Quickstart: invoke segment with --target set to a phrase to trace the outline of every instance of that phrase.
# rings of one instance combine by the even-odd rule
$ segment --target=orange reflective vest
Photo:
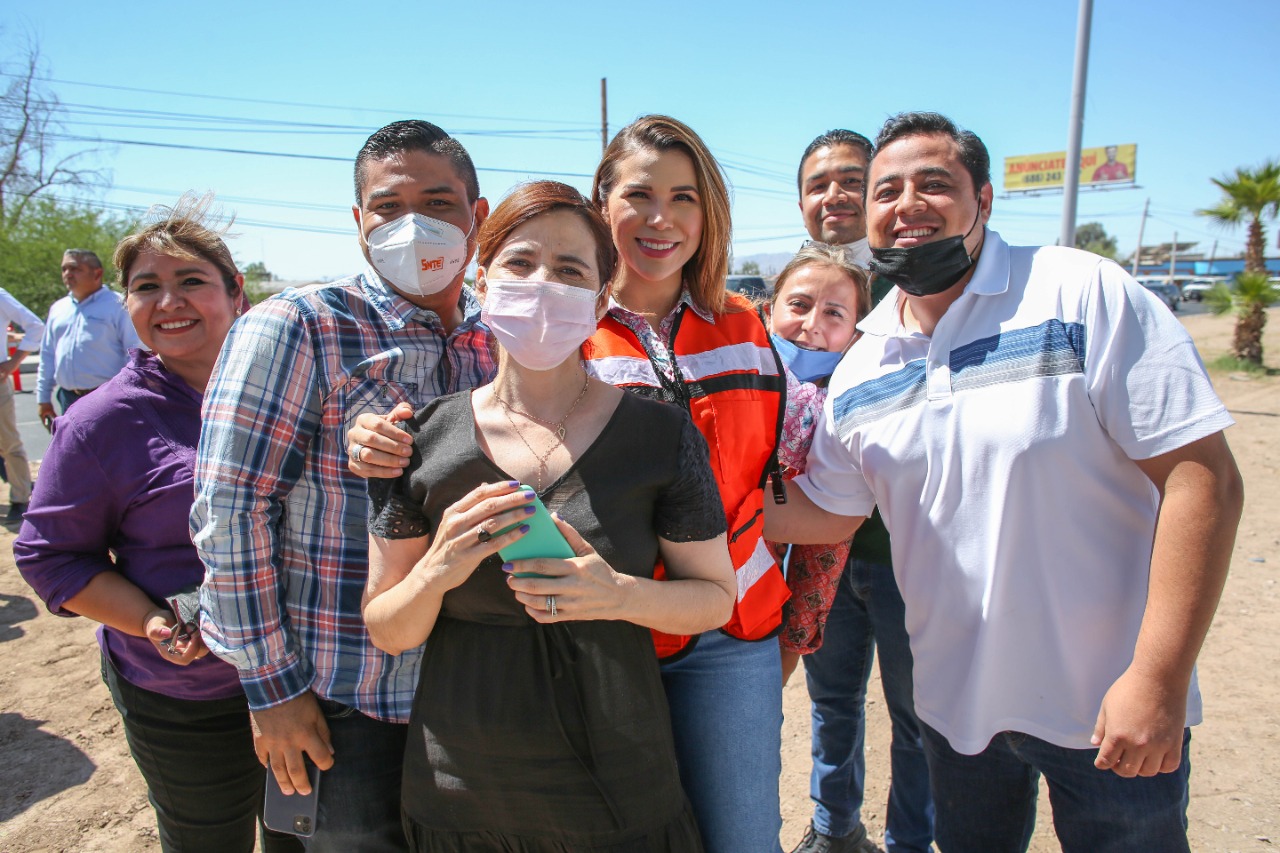
[[[588,372],[601,380],[633,392],[683,406],[708,443],[711,465],[726,510],[729,550],[736,576],[737,594],[733,614],[723,630],[740,639],[757,640],[771,636],[780,626],[782,606],[790,594],[779,566],[762,538],[764,487],[770,474],[777,470],[776,450],[785,406],[785,378],[762,321],[742,296],[729,294],[741,312],[716,314],[712,324],[682,305],[673,325],[672,346],[680,381],[673,381],[657,370],[634,331],[608,314],[582,349]],[[673,656],[689,645],[690,637],[653,633],[659,657]],[[655,577],[665,576],[660,563]]]

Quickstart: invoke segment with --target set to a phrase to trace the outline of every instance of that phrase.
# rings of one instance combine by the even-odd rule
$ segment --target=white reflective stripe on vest
[[[647,357],[617,356],[607,356],[584,360],[585,368],[590,375],[614,386],[641,385],[656,387],[660,384],[651,362]]]
[[[771,376],[778,375],[777,363],[769,346],[759,346],[750,342],[744,342],[725,346],[698,353],[676,356],[685,381],[694,381],[717,375],[733,372],[757,372],[762,375]]]
[[[737,568],[735,575],[737,586],[737,601],[743,601],[750,588],[772,568],[776,565],[776,560],[767,546],[763,538],[759,538],[755,548],[745,564]]]

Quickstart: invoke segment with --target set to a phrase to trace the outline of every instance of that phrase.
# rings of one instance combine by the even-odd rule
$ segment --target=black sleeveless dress
[[[463,585],[445,595],[438,621],[428,639],[412,715],[403,778],[403,808],[407,833],[417,851],[474,851],[647,853],[702,850],[696,823],[678,778],[666,701],[649,630],[628,622],[595,620],[541,625],[529,618],[506,585],[499,558],[484,561]],[[540,495],[545,504],[575,527],[616,571],[652,578],[660,536],[672,541],[704,541],[725,532],[724,512],[710,469],[705,442],[682,410],[627,394],[596,441],[567,473]],[[437,399],[407,424],[416,437],[411,464],[399,480],[370,481],[370,530],[385,539],[423,536],[433,532],[445,509],[480,483],[510,480],[478,447],[469,391]]]

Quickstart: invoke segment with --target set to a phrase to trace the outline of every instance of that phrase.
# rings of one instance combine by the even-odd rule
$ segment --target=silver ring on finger
[[[364,444],[357,442],[353,445],[351,457],[353,459],[357,462],[362,462],[362,454],[365,448]]]
[[[171,655],[179,655],[180,653],[176,647],[170,646],[166,648],[167,653]]]
[[[546,597],[546,609],[551,616],[557,616],[557,607],[556,598],[553,594]]]

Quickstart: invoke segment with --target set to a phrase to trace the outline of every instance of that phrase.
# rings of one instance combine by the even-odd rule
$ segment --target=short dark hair
[[[797,173],[797,185],[799,190],[803,190],[803,167],[809,156],[819,149],[842,145],[852,147],[862,152],[869,163],[872,157],[873,149],[871,141],[861,134],[845,129],[832,129],[815,138],[808,146],[803,153]]]
[[[77,264],[83,263],[94,269],[104,269],[103,265],[99,257],[95,251],[87,249],[72,248],[64,251],[64,256],[70,256],[75,259]]]
[[[386,159],[405,152],[420,151],[449,158],[458,176],[465,185],[470,201],[474,202],[480,195],[477,175],[473,162],[464,147],[440,127],[422,120],[402,120],[384,126],[369,137],[357,155],[354,168],[355,193],[357,204],[362,204],[362,192],[367,176],[367,165],[369,161]]]
[[[976,192],[990,182],[990,158],[987,148],[980,138],[971,131],[960,128],[948,118],[936,112],[902,112],[886,120],[875,141],[875,150],[877,154],[892,142],[908,136],[930,134],[945,135],[955,142],[959,150],[960,158],[970,175]]]

